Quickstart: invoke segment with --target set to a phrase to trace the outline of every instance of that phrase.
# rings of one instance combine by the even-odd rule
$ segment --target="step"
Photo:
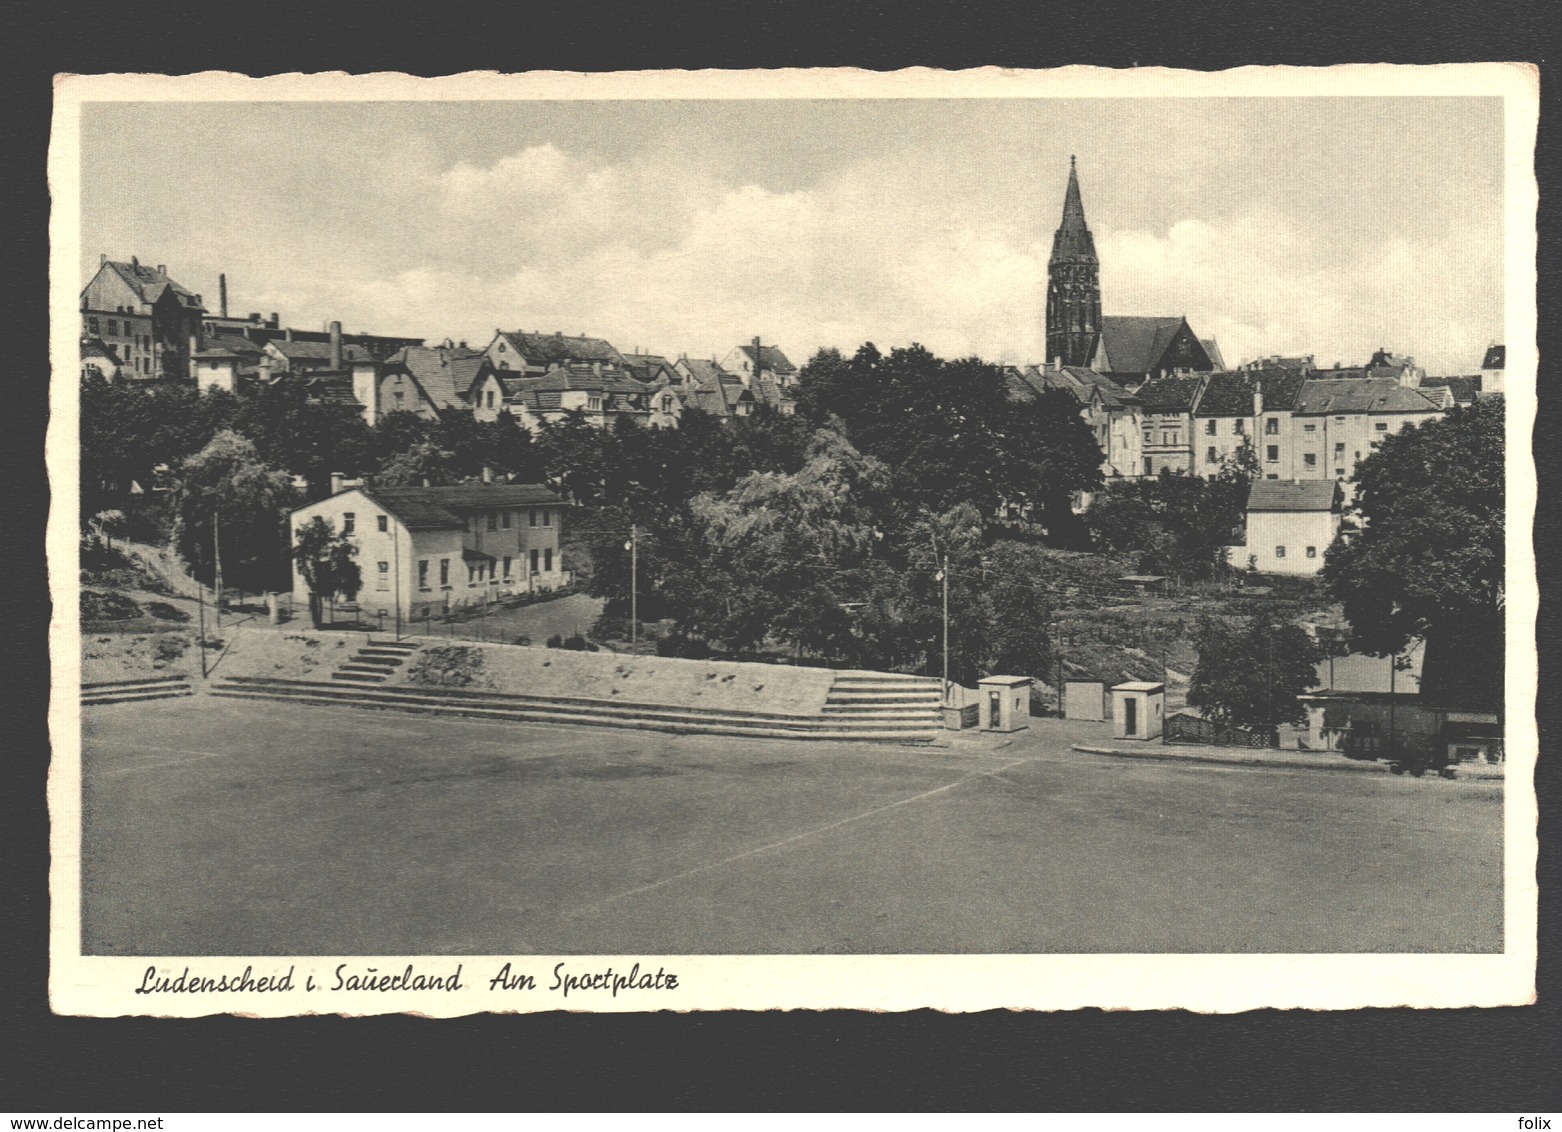
[[[684,723],[545,709],[490,709],[472,705],[455,706],[407,702],[359,701],[336,696],[279,696],[272,692],[239,688],[219,688],[210,693],[217,697],[290,702],[312,706],[345,706],[525,722],[589,725],[654,731],[678,734],[695,734],[821,741],[878,742],[911,745],[927,745],[938,736],[930,729],[895,731],[884,729],[868,731],[834,730],[788,730],[755,724],[748,726],[707,722]]]
[[[896,705],[876,706],[827,704],[822,709],[822,714],[847,718],[941,718],[939,709],[935,707]]]
[[[942,682],[939,678],[913,675],[886,673],[838,673],[834,678],[835,684],[883,683],[906,684],[914,685],[929,684],[935,687],[940,687]]]
[[[366,660],[384,664],[388,666],[398,667],[404,664],[408,658],[404,654],[392,653],[386,651],[361,649],[355,655],[355,659]]]
[[[755,716],[739,712],[617,703],[599,700],[506,696],[492,694],[398,687],[359,690],[302,681],[287,682],[258,678],[233,678],[223,685],[224,691],[237,688],[275,693],[279,698],[328,697],[343,700],[371,699],[375,704],[444,707],[457,710],[566,712],[572,714],[684,724],[710,724],[739,727],[756,727],[792,731],[847,730],[872,729],[902,731],[937,729],[932,718],[909,721],[858,720],[809,716]]]
[[[826,705],[876,707],[874,706],[940,707],[943,699],[935,693],[931,696],[919,696],[901,693],[869,693],[844,695],[832,692],[826,699]]]
[[[411,653],[422,647],[421,642],[387,641],[375,640],[370,638],[366,647],[377,649],[391,649],[406,653]]]
[[[354,672],[366,674],[376,674],[382,676],[388,676],[394,674],[396,668],[375,663],[348,661],[339,666],[335,671],[342,672]]]
[[[105,706],[110,704],[139,702],[172,698],[183,698],[192,696],[194,692],[190,688],[159,690],[131,691],[113,695],[83,696],[80,702],[84,706]]]
[[[101,689],[105,689],[179,683],[186,683],[192,678],[186,675],[170,675],[157,677],[83,683],[80,687],[84,693]]]
[[[351,672],[333,672],[330,677],[331,680],[343,683],[376,685],[382,683],[385,679],[384,674],[375,674]]]

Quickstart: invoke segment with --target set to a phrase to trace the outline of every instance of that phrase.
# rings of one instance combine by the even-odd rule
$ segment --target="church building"
[[[1131,390],[1154,378],[1185,372],[1210,372],[1217,369],[1218,346],[1211,340],[1200,340],[1183,317],[1103,316],[1098,257],[1084,213],[1075,160],[1072,156],[1061,224],[1056,231],[1049,264],[1045,320],[1047,360],[1051,366],[1089,367]]]

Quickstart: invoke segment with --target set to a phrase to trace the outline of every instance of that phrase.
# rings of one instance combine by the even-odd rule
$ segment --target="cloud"
[[[1044,358],[1043,309],[1054,202],[1028,202],[954,158],[924,151],[873,155],[822,169],[786,191],[752,182],[739,162],[704,162],[686,150],[654,147],[606,160],[551,140],[484,162],[407,160],[359,193],[331,192],[329,209],[288,212],[287,247],[252,235],[244,308],[278,310],[298,326],[342,317],[351,329],[485,342],[496,327],[597,333],[622,348],[717,356],[756,334],[781,345],[800,362],[824,345],[850,350],[870,338],[885,348],[917,341],[942,354],[1021,362]],[[1452,372],[1468,371],[1500,324],[1501,298],[1481,289],[1496,270],[1473,249],[1500,248],[1500,229],[1344,241],[1261,207],[1223,216],[1213,209],[1205,219],[1178,219],[1163,228],[1112,228],[1109,216],[1091,216],[1101,257],[1105,311],[1110,314],[1187,314],[1197,333],[1218,338],[1228,363],[1266,353],[1316,353],[1321,362],[1359,362],[1381,344]]]

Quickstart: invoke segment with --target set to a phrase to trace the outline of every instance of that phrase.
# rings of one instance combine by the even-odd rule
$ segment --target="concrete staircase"
[[[193,688],[190,677],[186,675],[168,676],[92,683],[81,685],[81,705],[94,706],[192,696]]]
[[[925,745],[939,736],[939,690],[935,681],[929,701],[921,687],[899,693],[916,698],[871,710],[828,711],[810,716],[737,710],[626,703],[581,697],[533,696],[402,685],[381,688],[366,680],[335,680],[329,682],[231,676],[214,682],[210,694],[217,697],[281,701],[296,704],[346,706],[526,722],[592,725],[676,733]]]
[[[420,645],[412,642],[378,641],[370,639],[368,644],[358,649],[354,656],[339,666],[331,675],[331,679],[344,684],[365,685],[370,686],[380,684],[390,677],[416,653]]]
[[[942,729],[942,682],[935,678],[876,672],[842,672],[835,677],[822,710],[824,717],[837,726],[890,728],[928,734],[929,739]]]

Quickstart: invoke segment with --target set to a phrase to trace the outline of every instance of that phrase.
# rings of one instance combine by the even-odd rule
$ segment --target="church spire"
[[[1060,226],[1056,230],[1048,271],[1049,277],[1046,314],[1047,361],[1061,361],[1064,365],[1081,366],[1089,364],[1101,323],[1099,264],[1092,237],[1085,219],[1075,159],[1071,154],[1069,176]]]

